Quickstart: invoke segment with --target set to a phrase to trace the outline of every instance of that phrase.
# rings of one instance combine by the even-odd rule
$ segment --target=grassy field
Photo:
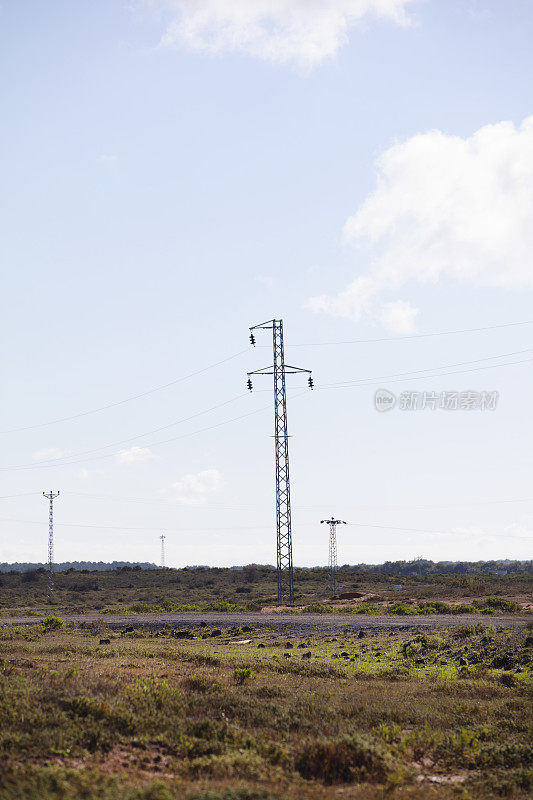
[[[45,572],[9,573],[0,575],[0,613],[16,608],[37,611],[53,608],[70,611],[114,609],[118,611],[154,611],[227,609],[230,602],[237,609],[258,611],[265,607],[276,606],[276,572],[265,567],[247,567],[242,570],[207,568],[138,570],[126,568],[104,572],[69,572],[56,574],[53,601],[47,600],[47,576]],[[426,575],[371,574],[353,569],[339,571],[339,592],[357,592],[362,596],[348,606],[366,605],[369,613],[384,610],[395,604],[404,604],[417,611],[435,601],[455,606],[462,604],[471,612],[511,611],[531,608],[533,576],[526,573],[498,574]],[[301,607],[329,602],[327,590],[327,570],[318,568],[310,570],[295,569],[296,606]],[[402,585],[401,591],[394,591],[394,585]]]
[[[381,632],[287,640],[264,628],[251,631],[213,629],[197,626],[191,639],[177,638],[175,630],[109,632],[103,619],[88,630],[56,629],[54,621],[25,628],[0,627],[0,799],[76,800],[80,798],[106,800],[259,800],[349,798],[523,798],[533,795],[531,630],[495,630],[483,619],[468,627],[435,633]]]

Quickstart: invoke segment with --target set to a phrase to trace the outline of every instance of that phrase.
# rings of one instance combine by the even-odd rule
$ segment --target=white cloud
[[[165,46],[185,45],[195,52],[215,54],[227,52],[245,53],[260,59],[282,63],[295,63],[303,67],[311,67],[335,55],[348,39],[348,31],[354,25],[369,18],[381,19],[401,25],[408,24],[407,6],[420,0],[145,0],[148,6],[170,12],[171,19],[161,42]]]
[[[395,292],[409,283],[434,284],[445,279],[458,285],[512,289],[533,288],[533,224],[533,116],[524,120],[519,128],[509,121],[485,126],[468,138],[447,135],[437,130],[418,135],[387,150],[377,162],[377,188],[343,227],[346,241],[365,255],[370,266],[367,275],[358,275],[351,284],[337,295],[312,298],[307,305],[313,310],[358,319],[365,315],[386,323],[401,316],[400,300],[377,308],[378,297],[384,292]],[[417,311],[411,307],[411,325]],[[404,320],[409,317],[404,307]]]
[[[202,505],[205,501],[207,496],[221,489],[224,484],[222,477],[219,471],[215,469],[208,469],[197,473],[184,475],[181,479],[173,484],[173,488],[179,501],[186,505]]]
[[[359,276],[353,282],[336,296],[332,297],[325,295],[312,298],[308,301],[308,307],[314,311],[324,311],[336,316],[351,317],[358,320],[364,315],[370,314],[377,289],[375,281],[370,276]]]
[[[122,465],[128,465],[148,460],[154,457],[150,449],[146,447],[142,448],[138,446],[132,446],[132,447],[117,454],[115,458],[117,462]]]
[[[39,450],[32,453],[32,459],[36,461],[45,461],[57,459],[61,458],[67,455],[67,451],[64,451],[54,447],[48,448],[43,448]]]
[[[407,334],[412,333],[415,329],[415,318],[418,312],[408,301],[397,300],[399,301],[389,302],[382,305],[380,311],[380,323],[388,330],[400,334]]]

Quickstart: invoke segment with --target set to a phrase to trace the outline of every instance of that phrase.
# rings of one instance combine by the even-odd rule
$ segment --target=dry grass
[[[42,800],[97,798],[105,800],[161,800],[192,798],[235,800],[337,798],[346,790],[350,798],[457,798],[525,798],[533,787],[531,735],[531,635],[526,631],[498,631],[479,625],[431,636],[402,633],[307,641],[291,640],[292,647],[269,632],[253,633],[250,645],[238,645],[226,630],[220,638],[178,640],[148,633],[107,634],[110,644],[100,644],[100,632],[4,628],[1,633],[0,706],[0,799],[9,800],[38,797]]]

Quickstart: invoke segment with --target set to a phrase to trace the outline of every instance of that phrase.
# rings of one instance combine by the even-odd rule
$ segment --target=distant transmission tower
[[[53,568],[54,557],[53,536],[53,502],[59,495],[59,490],[55,493],[51,491],[48,494],[43,491],[43,496],[49,500],[49,528],[48,551],[48,591],[51,598],[54,589]]]
[[[254,330],[261,329],[273,330],[273,365],[248,373],[247,386],[251,392],[252,388],[251,375],[273,375],[274,395],[274,430],[275,452],[276,504],[277,546],[277,566],[278,600],[282,600],[285,595],[291,603],[294,597],[292,539],[290,493],[288,435],[285,379],[287,374],[303,373],[308,374],[308,386],[313,389],[313,381],[310,370],[286,365],[284,357],[283,321],[274,319],[264,323],[250,327],[250,343],[255,346]]]
[[[161,541],[161,566],[164,570],[165,566],[165,548],[164,544],[166,536],[163,534],[159,537]]]
[[[331,519],[321,520],[321,523],[325,523],[329,525],[330,530],[329,547],[329,553],[328,568],[329,572],[328,581],[328,589],[332,595],[336,594],[338,586],[338,580],[337,575],[338,571],[337,556],[337,550],[336,527],[339,524],[348,524],[342,520],[337,520],[332,517]]]

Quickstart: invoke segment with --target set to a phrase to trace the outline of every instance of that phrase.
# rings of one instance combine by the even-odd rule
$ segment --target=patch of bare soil
[[[465,772],[449,775],[422,775],[418,776],[417,781],[421,783],[423,782],[427,782],[440,785],[454,785],[463,783],[472,775]]]
[[[100,769],[109,774],[116,774],[124,771],[154,773],[164,773],[169,776],[168,770],[171,762],[171,757],[165,748],[157,744],[142,744],[136,745],[116,745],[110,752],[105,755],[98,765]]]

